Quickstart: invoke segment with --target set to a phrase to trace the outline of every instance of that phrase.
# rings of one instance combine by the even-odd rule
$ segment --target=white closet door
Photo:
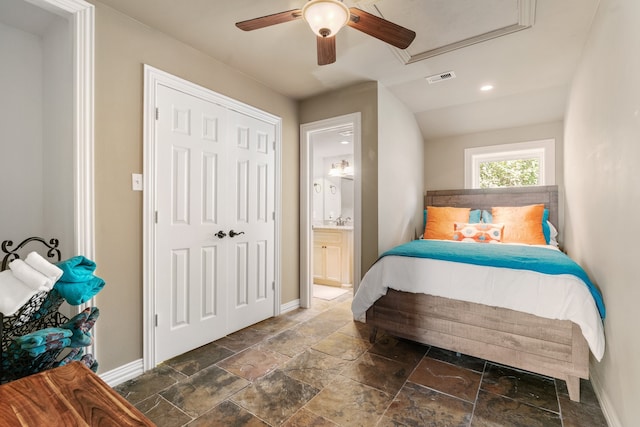
[[[274,315],[274,202],[274,126],[194,96],[159,85],[157,95],[158,118],[156,122],[157,182],[156,194],[158,218],[156,226],[156,361],[160,362],[220,338],[230,333]]]
[[[240,113],[230,112],[228,129],[230,142],[228,154],[229,164],[232,169],[228,177],[229,197],[229,210],[232,214],[229,224],[231,230],[240,234],[232,237],[230,232],[229,272],[229,322],[231,330],[238,330],[272,316],[274,312],[274,269],[275,225],[274,215],[275,167],[274,143],[275,139],[275,126]]]

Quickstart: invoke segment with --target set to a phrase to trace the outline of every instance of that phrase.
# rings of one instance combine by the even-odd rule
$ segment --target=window
[[[536,185],[555,185],[555,139],[535,141],[473,148],[465,149],[465,188],[488,188]]]

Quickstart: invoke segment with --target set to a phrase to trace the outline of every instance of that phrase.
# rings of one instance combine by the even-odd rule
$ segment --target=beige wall
[[[563,140],[563,121],[552,122],[490,131],[429,140],[425,144],[425,189],[430,190],[440,190],[464,188],[464,149],[478,147],[521,142],[554,138],[556,142],[556,183],[562,188]]]
[[[378,257],[377,246],[378,239],[377,230],[378,222],[377,203],[378,177],[377,173],[378,163],[378,84],[374,82],[366,82],[311,98],[300,102],[299,111],[300,123],[304,124],[352,113],[361,112],[361,165],[356,165],[362,176],[362,241],[361,270],[363,275]]]
[[[143,304],[142,265],[142,193],[131,191],[131,174],[142,172],[143,160],[143,64],[150,65],[281,117],[283,121],[282,150],[282,229],[280,235],[283,252],[280,259],[297,259],[298,234],[298,123],[296,103],[221,63],[179,42],[149,28],[93,0],[96,7],[95,102],[95,165],[96,251],[97,273],[108,283],[96,300],[102,315],[97,323],[98,351],[101,372],[105,372],[141,358],[143,338],[142,321]],[[298,262],[282,263],[282,303],[298,299]]]
[[[423,211],[424,141],[413,113],[383,86],[379,85],[378,98],[378,158],[380,159],[378,167],[378,251],[381,253],[397,245],[411,240],[422,233],[423,223]]]
[[[602,291],[607,310],[605,329],[607,346],[602,362],[592,362],[592,381],[611,426],[634,426],[640,424],[640,335],[638,331],[638,304],[640,300],[637,265],[640,258],[640,249],[633,232],[629,233],[630,221],[640,209],[640,77],[640,2],[633,0],[602,0],[572,86],[565,122],[565,247],[571,257],[583,266]]]

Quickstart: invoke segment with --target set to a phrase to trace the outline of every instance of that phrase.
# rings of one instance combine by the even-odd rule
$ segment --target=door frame
[[[155,309],[156,287],[155,227],[156,195],[156,152],[155,145],[156,135],[155,124],[156,86],[162,85],[251,116],[275,125],[275,158],[274,207],[275,211],[274,232],[274,315],[280,314],[281,276],[281,165],[281,151],[282,119],[276,116],[215,92],[211,90],[148,65],[144,63],[143,147],[143,294],[143,370],[146,371],[156,367]]]
[[[354,251],[353,280],[353,287],[354,291],[359,287],[361,272],[361,186],[362,174],[358,170],[361,166],[361,113],[357,112],[300,125],[300,261],[300,307],[305,308],[311,307],[313,272],[312,202],[313,180],[313,154],[311,138],[313,134],[342,127],[353,125],[353,152],[356,171],[354,178],[354,208],[353,247]]]
[[[73,253],[84,256],[90,259],[95,259],[95,202],[94,171],[94,52],[95,15],[94,5],[83,0],[22,0],[33,5],[62,17],[68,21],[70,37],[69,42],[72,49],[73,85],[73,144],[74,166],[73,170],[74,194],[74,228]],[[93,341],[86,352],[98,355],[98,335],[95,327],[92,331]],[[89,300],[70,309],[78,313],[90,306],[95,306],[95,296]]]

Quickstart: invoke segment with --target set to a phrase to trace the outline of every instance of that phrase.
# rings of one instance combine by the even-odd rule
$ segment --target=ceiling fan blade
[[[287,22],[302,18],[302,12],[300,8],[261,17],[238,22],[235,25],[239,28],[245,31],[249,31]]]
[[[413,31],[360,9],[353,7],[349,9],[351,15],[347,25],[396,47],[402,49],[406,49],[412,42],[417,34]]]
[[[317,36],[317,51],[318,65],[325,65],[333,63],[336,61],[336,47],[335,36],[325,37]]]

